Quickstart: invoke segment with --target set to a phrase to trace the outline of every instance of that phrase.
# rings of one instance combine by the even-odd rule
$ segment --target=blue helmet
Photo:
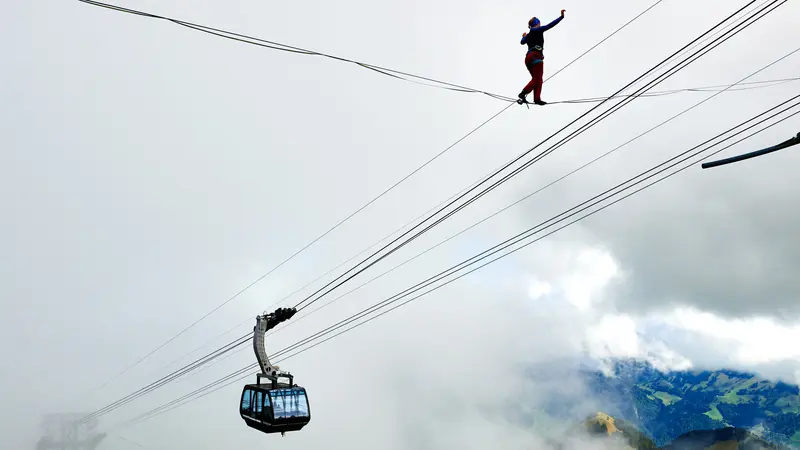
[[[533,17],[529,22],[529,28],[532,28],[536,26],[540,25],[540,21],[537,17]]]

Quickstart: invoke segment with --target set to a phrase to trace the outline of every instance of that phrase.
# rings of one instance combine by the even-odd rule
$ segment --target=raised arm
[[[550,23],[546,25],[540,27],[540,30],[543,32],[548,30],[552,28],[556,25],[564,18],[565,10],[561,10],[561,16],[556,19]]]
[[[526,43],[527,38],[527,34],[525,31],[522,35],[522,38],[520,42],[521,45],[525,45]]]

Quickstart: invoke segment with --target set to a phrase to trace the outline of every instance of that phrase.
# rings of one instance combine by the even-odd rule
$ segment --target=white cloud
[[[571,305],[580,312],[589,312],[593,306],[603,301],[605,290],[610,283],[620,277],[621,273],[613,257],[605,249],[572,244],[568,244],[561,248],[554,249],[552,257],[542,258],[544,266],[541,270],[537,270],[529,284],[529,296],[535,300],[551,297],[560,299]]]
[[[632,358],[649,362],[656,368],[663,371],[676,370],[686,370],[692,367],[692,362],[669,347],[662,341],[648,337],[637,320],[629,315],[619,314],[609,314],[602,317],[599,323],[590,327],[586,332],[587,348],[591,356],[598,359],[619,358]]]
[[[617,357],[630,358],[643,356],[643,352],[635,321],[631,317],[623,315],[607,315],[602,317],[599,323],[590,327],[586,333],[587,345],[592,355],[596,357]]]
[[[619,268],[611,255],[607,252],[600,249],[590,248],[580,252],[574,260],[574,267],[571,272],[561,278],[559,282],[565,295],[566,300],[580,310],[585,311],[601,299],[605,288],[613,279],[620,275]]]
[[[54,2],[49,15],[27,1],[0,18],[6,33],[8,79],[0,87],[4,103],[0,197],[6,221],[0,221],[0,298],[4,298],[0,351],[13,363],[0,377],[0,392],[8,413],[0,415],[0,432],[10,447],[30,447],[38,435],[40,415],[53,409],[95,409],[154,380],[148,374],[272,303],[285,292],[311,279],[511,158],[575,116],[580,106],[560,105],[543,111],[516,107],[188,333],[104,390],[93,390],[272,267],[495,112],[501,105],[485,97],[429,89],[328,60],[283,54],[73,2]],[[608,286],[623,281],[619,262],[602,247],[550,238],[523,252],[534,281],[510,294],[495,278],[482,278],[482,292],[445,291],[362,329],[312,351],[288,365],[311,391],[315,424],[286,442],[287,448],[457,448],[536,445],[509,422],[486,417],[515,396],[513,389],[475,390],[487,373],[499,382],[519,382],[514,373],[524,363],[548,361],[578,353],[588,340],[599,354],[638,355],[678,365],[687,349],[654,339],[645,319],[615,312]],[[524,84],[523,48],[508,39],[510,27],[524,27],[532,5],[520,0],[500,9],[482,1],[460,2],[457,21],[448,2],[285,2],[272,4],[235,0],[235,4],[176,0],[159,12],[189,12],[197,21],[281,40],[499,92]],[[237,385],[133,429],[131,438],[152,448],[201,449],[264,446],[264,437],[247,429],[236,415]],[[510,186],[528,186],[526,176],[538,183],[585,162],[682,105],[686,96],[639,101],[548,158],[436,228],[426,239],[494,209]],[[672,28],[662,14],[679,17],[680,9],[658,9],[607,42],[547,86],[546,100],[607,94],[649,66],[642,58],[623,58],[603,68],[602,76],[585,77],[586,71],[619,54],[652,56],[674,51],[674,41],[645,42],[635,37]],[[585,2],[548,43],[553,69],[601,39],[639,5],[633,0],[611,3]],[[550,189],[527,210],[547,217],[637,166],[634,151],[595,172],[569,179],[567,190]],[[720,326],[721,337],[702,341],[690,359],[704,359],[732,341],[741,361],[777,361],[787,350],[760,351],[782,339],[797,341],[794,332],[771,333],[753,326],[737,333],[768,333],[762,340],[743,342]],[[671,148],[686,142],[713,120],[722,122],[742,113],[742,100],[767,104],[795,88],[788,85],[765,93],[731,95],[731,108],[705,108],[702,128],[686,123],[658,138]],[[687,70],[668,88],[724,82],[750,68],[741,66],[741,46],[729,45],[715,52],[706,70]],[[235,356],[183,383],[173,384],[119,411],[120,419],[172,399],[252,361]],[[339,303],[290,330],[314,333],[342,315],[409,285],[404,271],[389,290],[385,284]],[[665,273],[659,251],[641,251],[641,243],[680,241],[654,238],[634,209],[609,228]],[[782,51],[796,28],[776,25],[777,33],[753,33],[753,47]],[[720,13],[710,3],[682,22],[687,34],[697,34]],[[59,382],[69,388],[34,397],[18,387],[48,384],[54,367],[60,368]],[[766,192],[753,186],[776,172],[748,175],[714,182],[724,192],[748,179],[759,198]],[[697,226],[659,201],[647,201],[696,230]],[[409,33],[385,33],[385,21],[364,18],[387,18]],[[642,145],[641,159],[654,157],[659,145]],[[423,261],[407,271],[428,272],[437,265]],[[517,226],[505,215],[498,230]],[[755,50],[756,63],[774,56]],[[671,230],[677,225],[646,211]],[[455,38],[460,45],[430,45]],[[493,245],[506,233],[489,234]],[[551,392],[534,385],[542,398]],[[363,38],[381,32],[381,40]],[[696,333],[676,328],[669,333]]]
[[[633,358],[648,361],[660,370],[686,370],[696,366],[710,369],[725,368],[754,371],[765,377],[787,378],[787,373],[791,374],[789,381],[796,379],[795,371],[800,369],[800,350],[796,344],[800,339],[800,324],[780,323],[772,318],[756,317],[745,319],[732,319],[692,308],[678,307],[670,308],[657,314],[638,315],[616,311],[611,289],[614,283],[624,282],[623,272],[612,254],[598,247],[577,246],[573,243],[551,251],[557,256],[548,255],[548,259],[560,261],[560,270],[548,278],[539,273],[529,283],[529,296],[534,302],[550,305],[549,313],[560,314],[560,324],[570,323],[569,330],[579,334],[577,340],[590,356],[601,361],[610,358]],[[794,368],[787,370],[786,364]]]
[[[689,333],[698,337],[697,342],[707,348],[709,352],[723,352],[730,366],[759,370],[763,367],[788,364],[800,369],[800,348],[796,345],[800,340],[800,324],[781,323],[772,318],[756,317],[745,319],[731,319],[719,317],[712,313],[700,311],[692,308],[679,308],[663,318],[663,322],[674,329],[674,333]],[[773,375],[768,368],[766,376]]]
[[[533,279],[530,283],[528,294],[532,299],[537,300],[552,293],[553,291],[553,286],[549,283]]]

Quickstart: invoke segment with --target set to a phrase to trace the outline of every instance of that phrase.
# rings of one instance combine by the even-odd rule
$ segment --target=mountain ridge
[[[717,430],[729,428],[746,430],[754,436],[767,441],[800,448],[800,387],[782,382],[765,380],[754,374],[727,369],[713,370],[685,370],[659,371],[650,363],[632,359],[606,360],[603,366],[577,361],[562,361],[549,367],[531,368],[530,376],[555,388],[547,387],[549,394],[539,406],[544,414],[572,423],[583,420],[590,411],[602,410],[610,416],[636,427],[653,440],[656,445],[664,446],[686,433],[702,430]]]
[[[764,380],[751,373],[728,370],[659,371],[649,363],[633,360],[614,360],[610,366],[610,374],[583,373],[590,390],[612,406],[610,412],[615,416],[633,423],[651,436],[658,445],[663,445],[684,433],[696,430],[708,430],[732,427],[748,430],[770,441],[800,446],[800,387],[780,382]]]
[[[630,424],[623,420],[615,418],[601,411],[583,421],[582,427],[593,440],[605,440],[616,443],[616,447],[621,447],[632,450],[789,450],[786,446],[769,442],[744,429],[729,427],[711,430],[695,430],[683,434],[664,446],[659,447],[643,433]],[[564,449],[563,445],[557,448]]]

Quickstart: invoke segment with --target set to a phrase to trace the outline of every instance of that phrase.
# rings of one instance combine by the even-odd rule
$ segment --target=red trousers
[[[522,94],[527,95],[532,92],[534,93],[534,101],[541,101],[541,93],[543,82],[543,76],[544,62],[542,61],[535,64],[532,62],[535,60],[543,60],[543,56],[540,52],[534,51],[527,54],[525,58],[525,64],[532,78],[530,82],[526,85],[522,91]]]

